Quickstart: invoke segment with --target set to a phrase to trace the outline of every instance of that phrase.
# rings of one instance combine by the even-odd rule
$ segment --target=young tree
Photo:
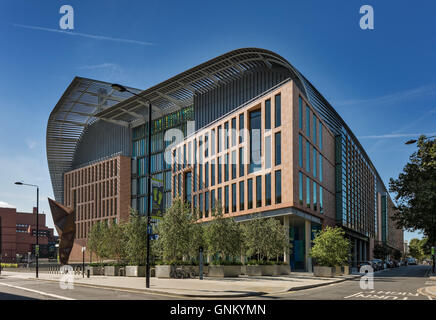
[[[228,256],[233,257],[241,254],[241,249],[242,241],[240,225],[234,221],[231,217],[227,218],[223,217],[221,204],[218,202],[211,215],[215,218],[205,227],[205,240],[208,252],[213,255],[218,255],[220,260],[224,260]]]
[[[125,260],[126,256],[127,234],[126,230],[126,224],[121,222],[119,223],[112,222],[108,229],[104,240],[106,244],[107,249],[107,253],[109,257],[115,259],[119,263],[124,260]]]
[[[108,234],[108,227],[106,222],[96,222],[92,227],[90,231],[87,243],[88,248],[93,252],[95,252],[100,262],[110,257],[110,246],[107,242]]]
[[[345,232],[341,228],[337,227],[333,228],[328,226],[326,228],[318,232],[313,242],[313,246],[311,250],[310,256],[316,259],[319,265],[324,266],[332,267],[345,265],[348,263],[349,253],[351,245],[349,240],[344,237]]]
[[[136,265],[145,265],[146,261],[147,247],[147,224],[146,217],[139,215],[137,211],[131,208],[130,214],[130,218],[128,222],[124,228],[126,235],[126,242],[125,249],[126,255],[130,263]]]

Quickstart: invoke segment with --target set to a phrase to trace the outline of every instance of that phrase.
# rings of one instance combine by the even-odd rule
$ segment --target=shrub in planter
[[[217,261],[212,261],[211,265],[209,265],[208,270],[208,276],[211,277],[238,277],[241,273],[241,269],[242,263],[241,263],[237,261],[233,261],[215,260]]]
[[[250,260],[252,261],[248,261],[246,266],[245,267],[245,274],[249,276],[261,276],[262,274],[262,270],[259,261],[255,260]]]
[[[334,267],[322,266],[314,266],[314,272],[313,270],[314,276],[321,277],[334,277],[335,269]]]
[[[128,277],[145,277],[146,273],[146,266],[129,265],[125,267],[125,275]]]
[[[104,272],[105,276],[119,276],[120,265],[106,265],[104,268]]]

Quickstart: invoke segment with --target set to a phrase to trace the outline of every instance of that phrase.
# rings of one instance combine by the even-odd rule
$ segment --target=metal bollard
[[[87,278],[90,278],[90,269],[87,269]]]

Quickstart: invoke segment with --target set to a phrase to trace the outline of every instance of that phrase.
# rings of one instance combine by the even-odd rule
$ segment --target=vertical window
[[[247,180],[247,188],[248,200],[247,209],[252,209],[253,207],[253,178],[252,180],[251,178]]]
[[[216,139],[216,133],[215,129],[212,129],[211,134],[211,155],[215,155],[216,151],[216,147],[215,143]]]
[[[191,172],[187,172],[185,175],[185,184],[184,188],[185,194],[185,201],[189,203],[190,205],[191,201],[191,185],[192,181]]]
[[[229,145],[229,123],[227,122],[225,122],[224,127],[224,149],[228,149]]]
[[[319,179],[322,183],[323,175],[323,159],[322,154],[319,154]]]
[[[239,175],[240,177],[244,176],[244,154],[243,152],[244,148],[242,147],[240,148],[239,149]]]
[[[256,176],[256,207],[261,207],[262,205],[262,176]]]
[[[183,195],[181,193],[181,174],[178,174],[178,194],[179,196]],[[147,188],[147,192],[148,194],[148,190]],[[148,184],[147,187],[148,189]]]
[[[239,134],[238,132],[239,138],[239,143],[242,143],[244,139],[244,115],[242,112],[239,117]]]
[[[231,124],[232,127],[231,130],[232,147],[236,145],[237,138],[236,133],[237,135],[236,121],[236,117],[234,117],[233,119],[232,117]]]
[[[224,181],[228,181],[229,179],[229,153],[226,153],[225,155],[225,159],[224,168],[225,166],[224,172],[225,176]]]
[[[197,171],[197,167],[195,164],[193,167],[193,191],[196,192],[197,190],[197,174],[196,176]]]
[[[321,185],[319,187],[319,202],[320,212],[321,214],[324,213],[323,208],[323,189]]]
[[[269,173],[265,175],[265,204],[266,206],[271,205],[271,173]]]
[[[225,186],[225,213],[229,213],[229,186],[227,186],[229,185]]]
[[[303,167],[303,143],[302,136],[303,135],[299,134],[299,166],[302,167]]]
[[[204,137],[204,147],[205,151],[204,149],[205,158],[207,158],[209,154],[209,145],[208,136],[209,136],[207,132]]]
[[[311,203],[310,194],[310,181],[309,177],[306,177],[306,207],[309,208],[310,208],[310,201]]]
[[[222,127],[221,125],[219,126],[218,127],[217,143],[218,145],[218,152],[221,152],[222,150]]]
[[[313,201],[314,209],[316,212],[317,208],[317,184],[314,180],[313,185]]]
[[[201,164],[199,164],[199,191],[203,189],[203,165]]]
[[[314,146],[313,149],[313,176],[316,177],[317,173],[317,151]]]
[[[209,192],[205,192],[205,217],[208,217],[209,215]]]
[[[222,183],[222,157],[218,157],[217,159],[218,171],[218,184]]]
[[[203,193],[200,193],[199,196],[199,202],[200,218],[204,217],[203,216]]]
[[[173,174],[177,169],[176,170],[177,163],[177,149],[174,149],[173,152]]]
[[[281,126],[281,95],[279,94],[275,96],[275,127],[277,127]]]
[[[232,212],[236,212],[236,206],[237,208],[236,201],[236,194],[237,196],[236,189],[236,183],[233,183],[231,189],[232,187],[231,193],[232,191]]]
[[[250,126],[249,130],[250,134],[250,173],[260,169],[261,161],[261,114],[260,110],[256,110],[258,111],[253,111],[249,113],[250,118],[249,120]]]
[[[205,164],[205,188],[208,188],[209,186],[209,164],[207,161]]]
[[[302,99],[300,95],[299,98],[299,129],[302,130],[303,128],[303,114]]]
[[[267,130],[271,129],[271,102],[270,100],[266,100],[265,103],[265,130]]]
[[[218,188],[218,201],[221,206],[223,206],[222,195],[222,188]]]
[[[310,109],[307,105],[306,107],[306,134],[309,139],[310,137]]]
[[[322,131],[323,133],[322,127],[322,123],[323,122],[319,121],[319,146],[320,150],[322,150],[322,146],[323,142],[322,139]]]
[[[183,168],[185,168],[186,167],[187,159],[186,144],[184,144],[183,147]]]
[[[237,169],[236,171],[236,165],[237,161],[236,156],[236,150],[232,151],[232,179],[236,179],[237,174],[236,173]]]
[[[188,165],[192,165],[193,164],[192,159],[192,142],[189,142],[188,145]]]
[[[310,144],[307,140],[306,142],[306,168],[307,172],[310,172]]]
[[[313,115],[313,137],[314,143],[316,146],[317,142],[317,119],[315,115],[315,112]]]
[[[271,135],[269,135],[265,137],[265,167],[266,169],[271,168]]]
[[[279,133],[275,133],[275,165],[280,165],[281,163],[281,132],[277,132]]]
[[[299,201],[300,205],[303,205],[303,176],[302,172],[299,172]]]
[[[281,203],[282,192],[281,183],[281,170],[277,170],[276,172],[275,170],[275,203],[277,204]]]
[[[215,184],[215,178],[216,180],[215,171],[215,159],[214,159],[212,160],[211,161],[211,186],[214,186]]]
[[[211,210],[214,210],[215,208],[215,204],[216,200],[215,195],[215,190],[214,188],[211,192]]]
[[[244,210],[244,181],[240,181],[239,184],[239,210],[242,211]]]

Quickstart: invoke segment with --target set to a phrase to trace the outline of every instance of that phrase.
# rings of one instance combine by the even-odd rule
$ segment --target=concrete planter
[[[334,277],[335,270],[336,269],[332,267],[318,266],[314,266],[314,276],[321,277]]]
[[[104,268],[102,267],[91,266],[87,266],[85,270],[90,270],[90,275],[104,275]]]
[[[334,269],[334,276],[341,276],[342,274],[342,267],[340,266],[335,266]]]
[[[144,266],[126,266],[125,269],[125,275],[128,277],[145,277],[146,271],[146,267]]]
[[[240,275],[241,271],[241,266],[232,266],[234,265],[226,266],[215,265],[213,266],[209,266],[208,275],[210,277],[237,277]]]
[[[261,276],[262,274],[262,269],[260,265],[247,265],[242,267],[245,267],[245,272],[244,274],[248,276]]]
[[[120,267],[118,266],[105,266],[104,268],[104,272],[105,276],[119,276],[119,271]]]
[[[171,273],[172,269],[173,266],[169,265],[157,265],[155,268],[155,274],[157,278],[170,278]]]
[[[194,273],[196,277],[197,276],[199,275],[199,266],[182,266],[162,265],[157,265],[154,270],[154,275],[158,278],[171,278],[171,274],[175,272],[177,268],[181,268],[185,271],[190,274]],[[203,274],[206,275],[208,274],[208,268],[207,266],[203,266]],[[151,270],[151,276],[153,276],[153,270]]]
[[[283,275],[289,275],[291,272],[290,265],[286,264],[287,265],[279,265],[280,270],[280,274]]]
[[[349,266],[342,266],[342,274],[345,275],[349,275],[350,273],[350,271]]]
[[[272,276],[274,273],[275,266],[273,265],[262,265],[261,268],[262,272],[262,276]]]

